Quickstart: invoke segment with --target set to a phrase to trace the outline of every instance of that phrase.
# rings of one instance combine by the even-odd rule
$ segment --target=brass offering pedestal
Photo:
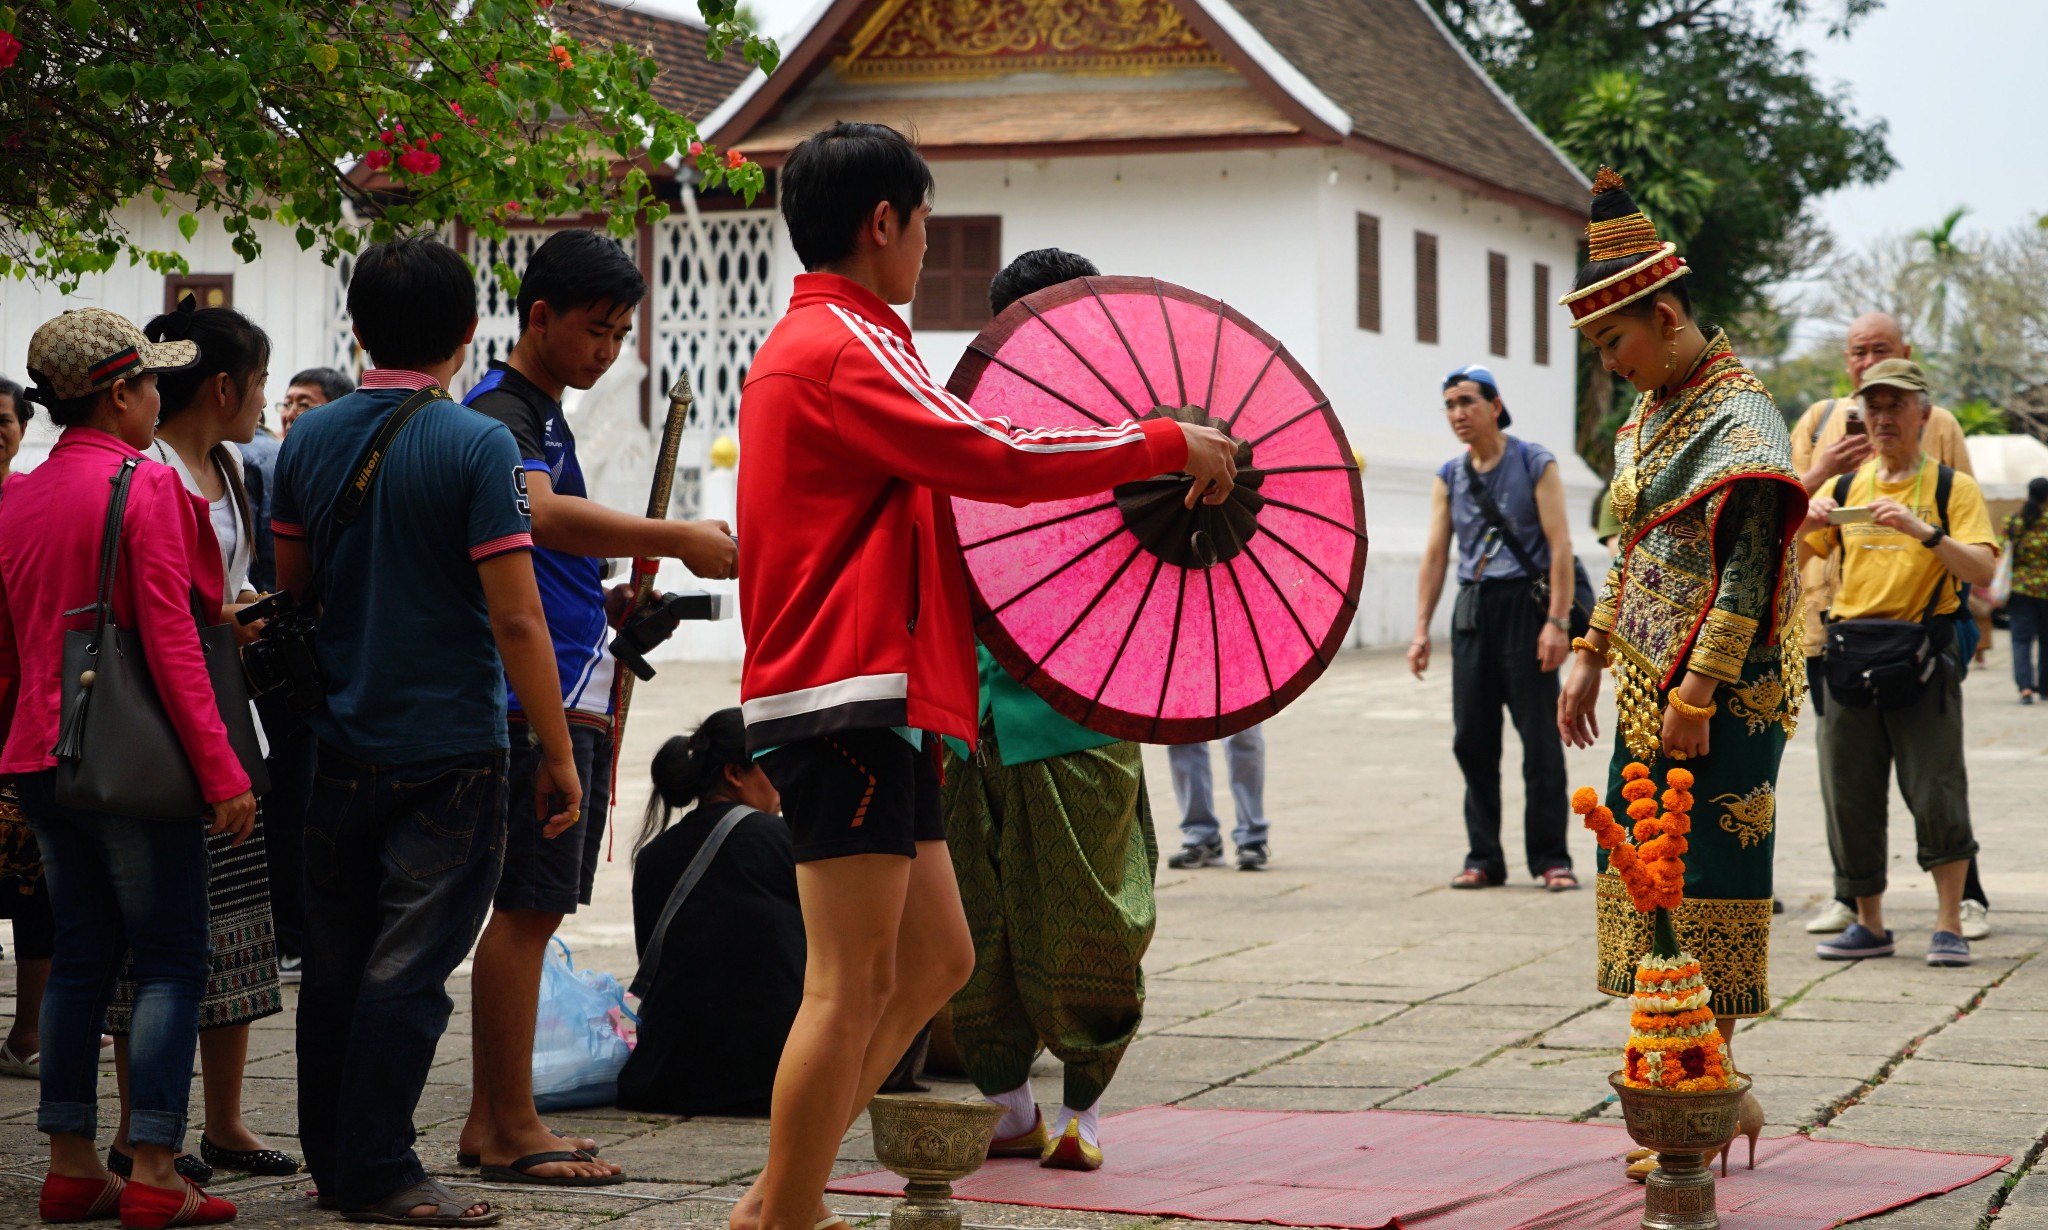
[[[963,1216],[952,1196],[951,1183],[977,1171],[985,1160],[1002,1107],[983,1101],[960,1101],[922,1096],[889,1094],[875,1097],[868,1107],[876,1156],[881,1164],[908,1181],[904,1199],[891,1211],[891,1230],[960,1230]]]
[[[1622,1105],[1628,1134],[1639,1146],[1657,1151],[1660,1166],[1648,1176],[1642,1230],[1719,1230],[1721,1224],[1715,1208],[1715,1179],[1707,1162],[1737,1134],[1740,1101],[1751,1086],[1749,1078],[1737,1075],[1726,1090],[1689,1092],[1634,1088],[1625,1084],[1620,1071],[1608,1078]]]

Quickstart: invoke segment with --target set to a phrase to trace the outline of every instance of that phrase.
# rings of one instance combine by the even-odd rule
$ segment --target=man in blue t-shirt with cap
[[[1505,883],[1509,872],[1501,841],[1502,711],[1512,718],[1523,746],[1526,854],[1531,871],[1553,892],[1577,888],[1566,843],[1569,802],[1563,747],[1556,723],[1558,669],[1570,652],[1576,574],[1561,474],[1552,452],[1504,433],[1511,420],[1492,371],[1477,364],[1452,371],[1442,383],[1447,424],[1468,450],[1440,467],[1433,484],[1430,535],[1421,566],[1415,634],[1407,653],[1412,672],[1421,679],[1431,659],[1430,625],[1440,598],[1453,537],[1458,545],[1458,590],[1452,617],[1454,751],[1466,781],[1464,812],[1469,844],[1464,866],[1451,882],[1453,888],[1481,888]]]

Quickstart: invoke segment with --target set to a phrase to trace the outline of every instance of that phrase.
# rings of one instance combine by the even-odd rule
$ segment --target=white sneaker
[[[1805,924],[1805,931],[1814,934],[1835,934],[1845,930],[1858,919],[1854,910],[1838,901],[1831,899],[1821,913]]]
[[[1961,911],[1961,934],[1965,940],[1980,940],[1989,937],[1991,929],[1988,919],[1988,906],[1981,902],[1967,899],[1962,902]]]

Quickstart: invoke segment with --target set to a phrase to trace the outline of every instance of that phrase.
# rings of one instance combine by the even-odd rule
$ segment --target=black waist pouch
[[[1833,700],[1851,707],[1873,707],[1884,710],[1902,709],[1916,702],[1939,666],[1939,655],[1928,625],[1917,621],[1856,618],[1826,626],[1825,670],[1828,689]]]

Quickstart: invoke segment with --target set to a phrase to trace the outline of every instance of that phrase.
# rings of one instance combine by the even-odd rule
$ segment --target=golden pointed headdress
[[[1653,223],[1634,203],[1620,174],[1602,165],[1594,179],[1587,231],[1589,263],[1641,256],[1640,260],[1600,281],[1562,296],[1558,302],[1571,308],[1574,328],[1582,328],[1627,304],[1649,295],[1692,272],[1673,244],[1661,241]]]

